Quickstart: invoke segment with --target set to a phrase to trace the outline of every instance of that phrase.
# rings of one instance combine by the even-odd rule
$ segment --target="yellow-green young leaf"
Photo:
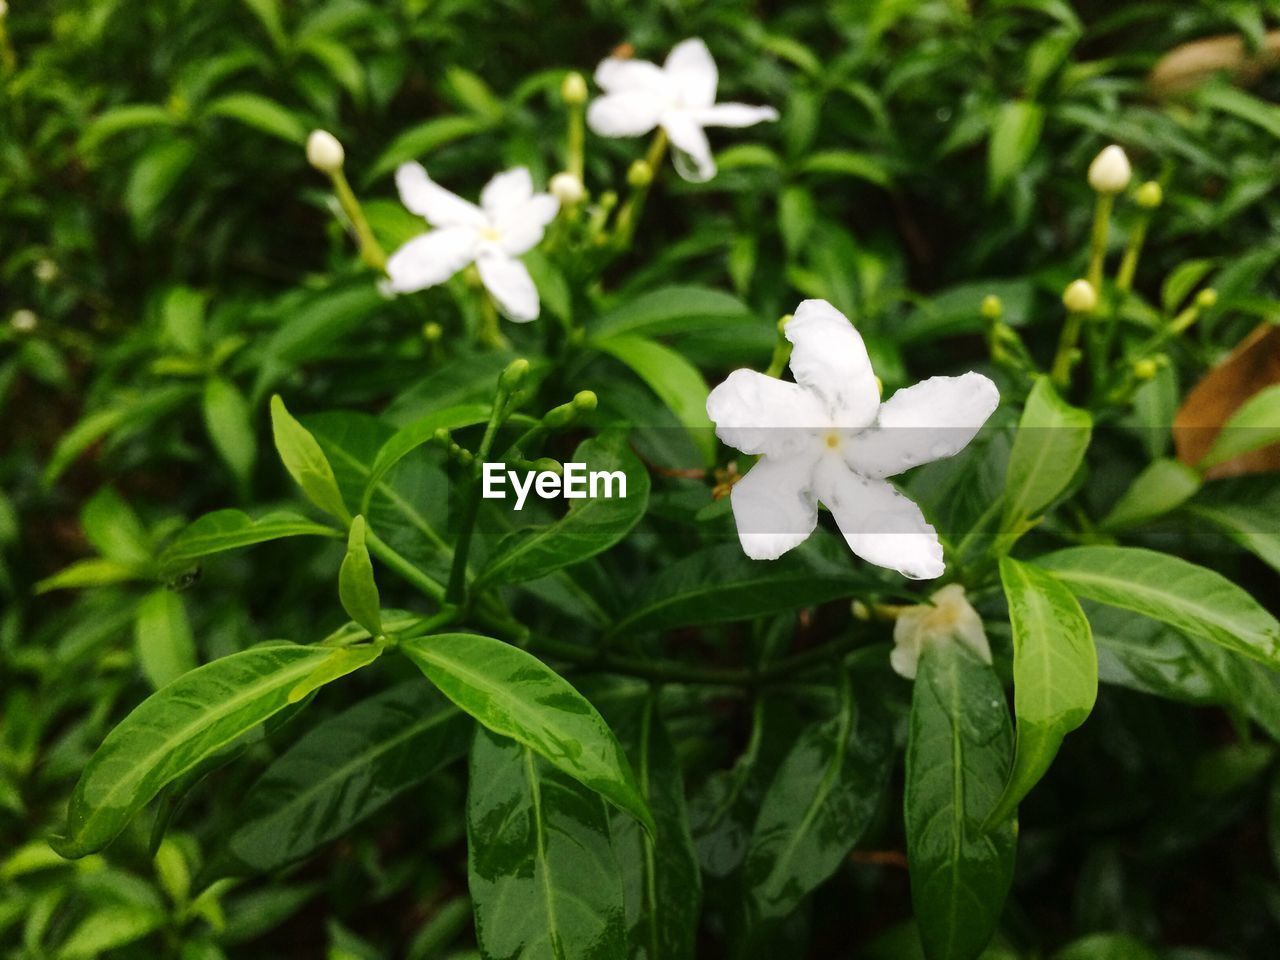
[[[203,413],[207,430],[215,448],[241,485],[246,486],[250,480],[257,453],[256,439],[253,432],[249,405],[237,387],[221,377],[212,377],[206,383],[203,401]]]
[[[175,904],[185,904],[190,894],[191,886],[190,868],[179,844],[171,838],[165,838],[156,851],[154,861],[157,875],[163,888]]]
[[[119,948],[132,944],[162,927],[166,921],[165,913],[157,907],[125,902],[112,905],[90,914],[75,927],[57,952],[58,960],[93,960]]]
[[[1043,107],[1027,101],[1016,100],[1007,102],[1001,106],[993,123],[988,154],[988,192],[993,196],[999,193],[1010,180],[1023,170],[1034,152],[1039,140],[1044,118]]]
[[[135,646],[141,668],[153,688],[158,689],[196,667],[196,648],[182,598],[170,589],[161,588],[150,593],[139,602],[134,621]]]
[[[1064,585],[1044,571],[1003,556],[999,565],[1012,627],[1015,715],[1017,722],[1014,764],[999,803],[987,820],[992,826],[1010,815],[1048,769],[1065,735],[1080,726],[1090,713],[1096,700],[1098,679],[1097,657],[1089,624],[1077,600]]]
[[[1011,452],[1006,477],[1005,510],[1003,527],[1005,531],[1018,531],[1022,525],[1036,517],[1064,491],[1082,462],[1090,441],[1092,420],[1088,412],[1068,405],[1059,397],[1048,377],[1041,376],[1037,381],[1028,397]]]
[[[1154,461],[1137,476],[1099,525],[1105,530],[1119,530],[1137,526],[1162,516],[1182,505],[1200,489],[1202,478],[1197,471],[1176,460],[1164,458]]]
[[[1201,469],[1211,468],[1234,458],[1280,441],[1280,383],[1259,391],[1241,406],[1224,425],[1209,451],[1198,465]]]
[[[425,636],[404,641],[399,647],[448,698],[490,730],[523,744],[639,820],[652,837],[656,832],[654,821],[622,749],[610,728],[593,706],[573,686],[531,654],[496,639],[480,635],[456,633]]]
[[[141,521],[129,505],[111,487],[105,487],[87,502],[81,513],[81,523],[86,537],[102,556],[121,563],[144,567],[151,563],[153,551],[151,539]]]
[[[280,396],[274,395],[271,401],[271,418],[275,445],[285,467],[310,501],[317,507],[345,524],[349,523],[349,515],[331,465],[313,435],[289,414]]]
[[[289,705],[288,693],[333,652],[330,648],[302,646],[280,642],[255,647],[215,661],[186,674],[147,698],[109,733],[87,764],[69,802],[65,834],[50,841],[55,850],[67,858],[79,858],[104,848],[169,783],[177,779]]]
[[[287,699],[290,704],[298,703],[321,687],[368,665],[378,658],[385,648],[384,643],[372,643],[336,649],[290,690]]]
[[[197,359],[202,365],[208,358],[202,354],[205,335],[205,319],[208,296],[204,292],[182,285],[175,285],[166,294],[160,309],[161,322],[165,340],[170,346],[187,354],[200,355]]]
[[[100,558],[96,558],[77,562],[35,584],[35,593],[40,594],[54,590],[102,586],[147,578],[147,572],[136,565]]]
[[[365,542],[366,526],[363,516],[358,515],[352,521],[348,537],[348,548],[339,572],[339,596],[344,609],[352,619],[376,637],[382,634],[380,596],[375,582],[372,564]]]

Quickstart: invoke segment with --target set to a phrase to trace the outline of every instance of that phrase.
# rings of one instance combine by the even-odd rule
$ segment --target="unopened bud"
[[[0,20],[4,19],[7,15],[8,11],[8,5],[6,0],[0,0]]]
[[[439,427],[434,432],[432,436],[433,441],[438,444],[445,447],[449,447],[452,442],[451,433],[449,429],[444,427]]]
[[[1158,365],[1153,359],[1145,358],[1135,362],[1133,368],[1133,373],[1135,378],[1140,381],[1149,381],[1155,377],[1159,369]]]
[[[985,319],[994,321],[1000,319],[1003,314],[1003,303],[1000,297],[993,294],[989,294],[982,299],[980,310],[982,315]]]
[[[627,179],[628,184],[634,188],[640,188],[648,186],[653,180],[653,169],[647,161],[640,159],[633,162],[628,170]]]
[[[851,607],[851,613],[855,619],[864,622],[869,622],[872,618],[872,612],[869,606],[864,602],[860,600],[853,600]]]
[[[443,328],[438,322],[431,321],[424,324],[422,331],[423,338],[429,343],[434,343],[440,340],[443,335]]]
[[[588,412],[596,409],[598,402],[597,394],[590,390],[584,390],[576,393],[571,404],[580,412]]]
[[[40,283],[47,284],[54,282],[58,277],[60,272],[56,262],[47,258],[38,261],[35,265],[33,269],[34,276]]]
[[[1064,291],[1061,301],[1071,313],[1087,313],[1092,311],[1097,307],[1098,301],[1097,293],[1092,284],[1084,279],[1077,279],[1068,285]]]
[[[523,382],[530,368],[529,360],[523,358],[517,358],[508,365],[499,378],[499,388],[509,393],[517,389]]]
[[[575,420],[579,412],[574,403],[570,402],[553,408],[544,415],[543,422],[550,428],[557,429],[568,425]]]
[[[549,184],[550,191],[564,206],[573,206],[582,200],[585,194],[585,189],[581,180],[571,172],[560,172],[552,177]]]
[[[793,318],[793,314],[786,314],[780,318],[776,326],[777,331],[779,335],[784,335],[786,326]]]
[[[1196,300],[1196,305],[1202,309],[1210,309],[1216,305],[1218,298],[1216,291],[1212,288],[1204,288],[1197,293]]]
[[[1092,162],[1088,171],[1088,182],[1097,193],[1115,195],[1126,189],[1130,182],[1132,173],[1130,163],[1123,149],[1113,144],[1103,149]]]
[[[532,462],[530,466],[533,470],[540,471],[550,472],[559,474],[563,472],[563,466],[557,459],[549,458],[541,458]]]
[[[585,103],[588,95],[588,89],[585,79],[582,74],[575,71],[567,74],[562,81],[561,90],[561,95],[566,104],[577,106]]]
[[[1163,200],[1163,191],[1159,183],[1155,181],[1147,181],[1138,188],[1134,195],[1135,202],[1144,209],[1154,209],[1159,207]]]
[[[20,333],[29,333],[35,330],[38,324],[38,319],[36,314],[30,309],[19,309],[12,314],[10,318],[10,324],[13,330]]]
[[[319,171],[331,175],[341,170],[345,160],[345,153],[342,145],[330,132],[323,130],[314,130],[309,135],[306,145],[306,153],[309,164]]]

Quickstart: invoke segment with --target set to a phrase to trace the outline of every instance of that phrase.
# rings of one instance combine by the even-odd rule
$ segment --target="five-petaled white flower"
[[[971,440],[998,404],[998,390],[988,378],[973,372],[956,377],[934,377],[896,393],[883,404],[864,343],[847,318],[824,300],[805,300],[783,330],[794,347],[789,366],[797,382],[791,383],[747,369],[737,370],[711,392],[706,409],[721,440],[747,454],[760,454],[760,459],[732,489],[731,503],[743,550],[754,559],[774,559],[803,542],[816,527],[818,501],[829,509],[851,549],[864,560],[918,579],[936,578],[944,572],[941,544],[917,505],[884,480],[914,466],[955,454]]]
[[[652,62],[612,57],[603,60],[595,72],[595,81],[606,94],[591,103],[587,122],[595,133],[608,137],[641,136],[659,126],[666,132],[674,149],[677,171],[688,180],[706,181],[715,175],[716,169],[704,128],[708,126],[743,127],[779,119],[776,109],[733,103],[715,104],[718,70],[703,40],[688,39],[674,47],[661,68]]]
[[[479,207],[434,183],[419,163],[405,163],[397,170],[396,181],[402,202],[412,212],[424,217],[435,229],[409,240],[389,257],[386,267],[391,292],[412,292],[442,283],[474,262],[483,283],[503,311],[512,321],[527,322],[536,319],[540,310],[538,291],[520,257],[539,243],[560,205],[556,197],[545,193],[534,194],[529,169],[520,167],[495,175],[483,189]]]
[[[919,659],[926,648],[937,643],[958,642],[967,647],[984,662],[990,664],[992,657],[981,617],[968,601],[963,585],[952,583],[935,592],[928,603],[910,606],[899,613],[894,626],[894,648],[890,655],[891,665],[896,672],[907,679],[914,679],[917,673]]]

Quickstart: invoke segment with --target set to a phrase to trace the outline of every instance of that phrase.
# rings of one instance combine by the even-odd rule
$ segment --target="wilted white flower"
[[[605,94],[591,103],[588,112],[588,124],[597,134],[609,137],[641,136],[660,126],[665,131],[673,147],[678,172],[688,180],[707,181],[717,172],[704,128],[709,126],[742,127],[779,119],[776,109],[733,103],[715,104],[718,70],[703,40],[695,38],[683,41],[672,50],[662,67],[647,61],[609,57],[600,63],[594,78]]]
[[[554,174],[549,183],[549,191],[564,205],[568,206],[578,203],[585,194],[585,188],[580,178],[571,172],[566,171]]]
[[[1130,163],[1123,149],[1115,144],[1105,147],[1093,160],[1088,171],[1088,182],[1096,192],[1106,194],[1117,194],[1125,190],[1129,184],[1132,173]]]
[[[342,144],[328,131],[316,129],[311,132],[306,143],[306,153],[309,164],[321,172],[331,174],[343,169],[345,154]]]
[[[559,208],[559,199],[547,193],[534,194],[529,170],[521,166],[494,176],[483,189],[479,207],[436,184],[419,163],[406,163],[397,170],[396,181],[403,204],[436,228],[407,242],[391,255],[386,265],[390,290],[403,294],[438,285],[474,262],[485,287],[510,319],[521,323],[536,319],[541,309],[537,288],[519,257],[537,245]]]
[[[816,527],[818,501],[830,510],[851,549],[866,561],[921,579],[937,578],[944,570],[941,544],[918,507],[884,479],[917,465],[955,454],[970,441],[998,404],[998,390],[987,377],[972,372],[956,377],[935,377],[897,392],[883,404],[863,340],[847,318],[824,300],[805,300],[783,330],[794,347],[789,366],[797,382],[791,383],[742,368],[732,373],[708,398],[707,411],[721,440],[760,459],[732,489],[731,502],[742,548],[753,559],[774,559],[803,542]]]
[[[968,602],[963,586],[953,583],[935,592],[928,603],[908,607],[900,612],[895,622],[894,635],[895,646],[890,655],[891,665],[896,672],[908,679],[915,679],[920,657],[925,647],[937,642],[958,642],[968,647],[981,659],[988,664],[992,662],[990,649],[980,616]]]

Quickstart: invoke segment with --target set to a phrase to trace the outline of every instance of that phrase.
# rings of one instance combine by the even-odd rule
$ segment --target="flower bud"
[[[592,390],[584,390],[575,394],[572,402],[574,407],[581,412],[588,412],[596,409],[598,401],[597,395]]]
[[[49,284],[55,281],[58,277],[60,272],[57,263],[51,259],[47,258],[43,258],[36,263],[33,269],[34,276],[40,282],[44,284]],[[4,1],[0,0],[0,4]]]
[[[30,309],[19,309],[12,314],[10,318],[10,324],[13,330],[19,333],[29,333],[35,330],[38,324],[38,319],[36,314]]]
[[[1003,314],[1003,303],[1000,297],[993,294],[988,294],[982,301],[980,310],[983,318],[993,321],[1000,319]]]
[[[566,171],[558,173],[551,178],[549,185],[550,192],[559,199],[562,205],[569,206],[575,205],[582,200],[585,194],[585,189],[581,180],[574,174]]]
[[[627,182],[632,188],[640,188],[648,186],[653,180],[653,171],[651,165],[646,161],[641,159],[633,162],[628,171]]]
[[[450,446],[452,439],[450,430],[445,427],[439,427],[434,432],[431,439],[436,443],[446,447]]]
[[[793,318],[793,314],[786,314],[780,318],[776,325],[777,333],[780,335],[784,335],[786,326]]]
[[[1163,200],[1163,192],[1159,183],[1155,181],[1147,181],[1138,188],[1134,195],[1135,202],[1144,209],[1154,209],[1160,206]]]
[[[1133,374],[1135,378],[1140,381],[1149,381],[1155,377],[1159,368],[1158,364],[1153,360],[1148,358],[1144,358],[1135,362],[1133,366]]]
[[[443,328],[438,322],[430,321],[423,325],[422,332],[423,338],[429,343],[434,343],[439,341],[443,335]]]
[[[499,378],[499,386],[502,391],[510,393],[519,387],[525,379],[530,367],[529,361],[524,358],[517,358],[508,365]]]
[[[1215,306],[1217,302],[1218,296],[1216,292],[1213,288],[1204,288],[1197,293],[1196,300],[1196,305],[1202,309],[1209,309]]]
[[[561,95],[566,104],[577,106],[585,103],[588,95],[588,89],[583,75],[575,71],[565,75],[561,87]]]
[[[1103,149],[1092,162],[1088,171],[1088,182],[1097,193],[1115,195],[1126,189],[1130,181],[1132,172],[1127,156],[1122,148],[1113,144]]]
[[[309,135],[306,145],[306,153],[309,164],[319,171],[331,175],[341,170],[345,160],[345,153],[342,144],[330,133],[324,130],[314,130]]]
[[[8,5],[6,0],[0,0],[0,20],[2,20],[7,16],[8,10]]]
[[[563,473],[563,465],[557,460],[553,458],[545,457],[532,462],[530,466],[534,471],[549,472],[559,474]]]
[[[1085,279],[1077,279],[1068,285],[1064,291],[1061,301],[1071,313],[1087,313],[1092,311],[1097,307],[1098,301],[1097,293],[1093,286]]]

